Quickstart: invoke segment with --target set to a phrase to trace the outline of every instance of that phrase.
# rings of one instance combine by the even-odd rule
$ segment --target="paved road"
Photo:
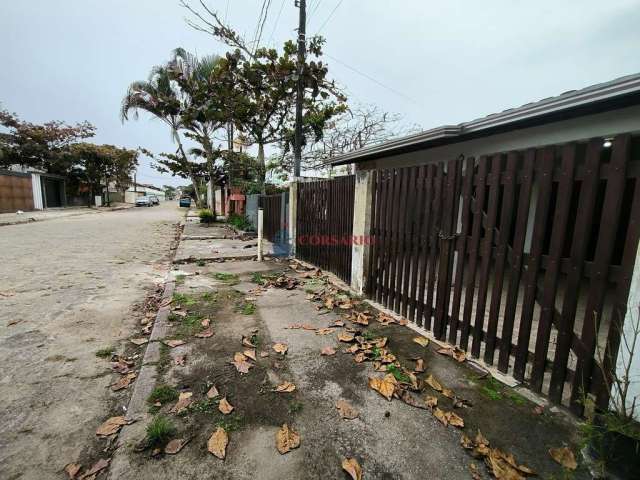
[[[120,346],[134,331],[137,321],[133,312],[134,304],[143,300],[147,292],[161,281],[168,267],[168,253],[175,226],[183,212],[172,201],[159,207],[138,209],[72,217],[38,223],[0,227],[0,409],[0,478],[5,480],[62,478],[61,471],[65,464],[83,456],[93,441],[95,429],[108,412],[121,407],[126,398],[112,393],[107,388],[112,378],[106,361],[96,358],[95,351],[108,346]]]

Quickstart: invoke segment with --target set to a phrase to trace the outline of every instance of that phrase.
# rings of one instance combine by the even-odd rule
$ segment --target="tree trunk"
[[[202,206],[202,202],[199,191],[197,181],[194,175],[192,170],[189,166],[189,162],[188,158],[185,153],[179,135],[177,131],[175,131],[175,137],[178,144],[179,151],[182,157],[184,162],[185,168],[188,172],[193,185],[194,191],[196,198],[196,206],[201,209]]]
[[[265,184],[266,176],[266,172],[265,157],[264,146],[262,142],[258,142],[258,153],[257,157],[258,167],[258,178],[260,185],[262,195],[266,194],[266,188]]]

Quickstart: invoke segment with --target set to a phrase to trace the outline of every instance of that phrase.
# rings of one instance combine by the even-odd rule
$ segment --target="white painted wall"
[[[32,181],[32,186],[34,205],[34,210],[44,210],[43,203],[41,183],[41,178],[39,173],[31,173]]]
[[[632,357],[629,353],[629,349],[625,348],[625,339],[630,344],[633,340],[633,329],[640,327],[640,247],[637,254],[632,278],[623,331],[623,338],[617,359],[617,372],[618,378],[622,378],[626,365],[631,361],[630,378],[630,386],[627,399],[627,405],[629,408],[636,397],[636,404],[635,419],[640,421],[640,338],[637,338],[636,348]]]
[[[462,154],[466,157],[477,157],[481,155],[555,144],[601,136],[605,137],[625,132],[640,132],[640,105],[612,111],[548,124],[541,126],[528,128],[491,136],[399,155],[395,155],[358,164],[356,169],[371,169],[420,165],[428,162],[454,159]]]

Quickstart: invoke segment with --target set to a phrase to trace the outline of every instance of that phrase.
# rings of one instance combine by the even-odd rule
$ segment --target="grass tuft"
[[[235,285],[239,283],[239,280],[238,275],[234,274],[227,273],[221,272],[216,272],[212,274],[213,278],[224,283],[228,285]]]
[[[110,358],[113,354],[115,351],[115,347],[111,346],[109,346],[96,351],[95,355],[100,358]]]
[[[164,404],[178,399],[179,395],[178,391],[174,387],[166,385],[161,385],[153,389],[147,400],[148,403],[153,404],[157,402]]]
[[[176,433],[176,429],[171,420],[163,416],[155,416],[146,429],[148,445],[153,446],[158,446],[167,443],[170,438]]]

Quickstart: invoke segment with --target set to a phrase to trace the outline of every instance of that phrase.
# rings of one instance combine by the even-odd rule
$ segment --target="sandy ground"
[[[94,433],[107,411],[126,404],[127,393],[113,394],[107,387],[114,380],[106,362],[94,355],[98,349],[113,346],[120,349],[136,325],[136,306],[162,280],[167,269],[169,248],[177,223],[184,212],[171,202],[161,206],[63,218],[40,223],[0,227],[0,357],[3,363],[0,375],[0,479],[39,479],[62,478],[61,471],[64,465],[83,456],[94,440]]]

